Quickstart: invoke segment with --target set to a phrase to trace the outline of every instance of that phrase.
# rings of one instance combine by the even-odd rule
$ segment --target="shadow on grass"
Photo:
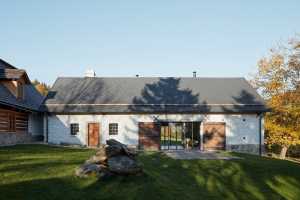
[[[29,155],[38,154],[42,154],[61,153],[61,152],[68,153],[80,153],[86,151],[91,151],[91,149],[75,148],[67,148],[69,147],[64,148],[57,146],[52,146],[36,144],[31,145],[27,144],[29,145],[20,145],[10,146],[0,147],[0,156],[6,154],[8,157],[8,155],[13,153],[14,155],[17,154],[31,154]]]
[[[39,162],[31,165],[25,166],[26,169],[34,171],[41,172],[40,169],[47,168],[54,171],[58,170],[56,174],[49,173],[45,176],[24,177],[12,176],[14,180],[6,181],[0,180],[0,199],[113,199],[211,199],[251,199],[300,199],[300,166],[296,164],[285,161],[261,158],[254,156],[239,154],[237,155],[245,158],[242,160],[226,161],[220,160],[174,160],[159,153],[142,153],[138,159],[143,164],[144,172],[144,176],[114,177],[110,179],[97,181],[95,177],[85,179],[81,179],[73,177],[74,167],[78,162],[82,162],[83,158],[76,158],[71,151],[63,155],[68,157],[66,163],[62,160],[56,160],[43,164]],[[23,172],[21,168],[16,168],[11,171]]]

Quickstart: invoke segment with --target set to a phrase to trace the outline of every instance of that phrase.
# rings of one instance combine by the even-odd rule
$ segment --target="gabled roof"
[[[26,84],[24,86],[23,84],[24,90],[24,97],[23,99],[19,99],[14,96],[5,86],[0,83],[0,105],[3,105],[12,107],[17,108],[22,110],[33,111],[39,111],[40,106],[44,99],[44,98],[35,88],[31,83],[29,79],[25,70],[18,69],[10,64],[1,59],[0,60],[0,80],[18,80],[22,78],[24,78]]]
[[[149,78],[117,78],[58,78],[49,93],[44,103],[43,108],[49,112],[78,113],[154,113],[213,113],[236,112],[259,113],[268,111],[263,100],[244,78],[177,78],[173,77]]]
[[[0,59],[0,69],[17,69],[17,68],[7,62],[2,59]]]
[[[37,91],[33,85],[29,84],[24,85],[24,99],[19,99],[14,96],[5,86],[0,84],[0,104],[2,104],[8,106],[17,108],[22,110],[35,111],[39,111],[40,106],[42,103],[44,99],[44,97]]]

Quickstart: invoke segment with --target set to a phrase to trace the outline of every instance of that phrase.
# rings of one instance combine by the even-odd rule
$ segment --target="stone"
[[[105,151],[99,151],[95,153],[97,154],[93,156],[89,159],[85,161],[85,164],[102,164],[106,162],[107,158]]]
[[[107,146],[105,149],[106,155],[108,157],[112,157],[117,155],[121,155],[124,154],[124,151],[122,146],[118,145],[109,145],[111,146]]]
[[[116,157],[109,158],[108,161],[108,167],[109,171],[110,171],[117,174],[126,175],[133,174],[137,174],[141,172],[141,168],[134,159],[131,158],[127,156],[114,156]]]
[[[109,178],[115,175],[107,169],[102,169],[100,173],[98,173],[97,177],[102,180],[108,179]]]
[[[134,150],[136,149],[132,149],[127,147],[125,148],[123,148],[126,154],[131,157],[135,157],[137,155],[137,151]]]
[[[94,163],[97,164],[101,164],[106,162],[107,158],[106,156],[96,155],[95,156],[91,156],[93,157],[91,158]]]
[[[101,179],[105,179],[110,177],[114,175],[133,175],[131,174],[137,175],[142,174],[142,168],[135,159],[137,152],[133,149],[128,148],[127,146],[117,141],[112,139],[107,141],[107,145],[101,146],[96,152],[96,154],[89,159],[75,171],[75,175],[79,177],[86,177],[94,175]]]
[[[127,146],[118,141],[114,139],[110,139],[106,141],[107,145],[111,146],[115,145],[123,147],[121,146]]]
[[[93,174],[98,175],[101,171],[101,166],[96,164],[84,164],[80,166],[80,167],[75,170],[75,175],[79,177],[87,177],[89,175]]]
[[[114,139],[109,139],[111,140],[107,140],[106,142],[108,146],[112,146],[120,148],[122,148],[126,155],[131,156],[129,157],[133,157],[137,155],[137,152],[132,149],[129,148],[125,145],[121,143]]]
[[[97,149],[97,150],[95,155],[100,156],[106,156],[106,150],[105,149],[106,147],[102,148]]]

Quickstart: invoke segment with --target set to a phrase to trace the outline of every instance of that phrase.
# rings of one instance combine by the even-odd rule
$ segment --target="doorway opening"
[[[100,127],[99,123],[88,123],[88,146],[91,147],[97,147],[100,143]]]
[[[160,144],[161,150],[200,150],[201,144],[200,128],[201,122],[163,122],[161,123]]]

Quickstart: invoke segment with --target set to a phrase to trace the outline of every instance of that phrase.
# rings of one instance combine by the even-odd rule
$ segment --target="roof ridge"
[[[92,77],[74,76],[58,76],[57,79],[92,79],[109,78],[122,78],[135,79],[152,78],[178,78],[195,79],[247,79],[244,77],[189,77],[171,76],[148,76],[143,77],[143,76],[138,77],[124,76],[102,76]]]

